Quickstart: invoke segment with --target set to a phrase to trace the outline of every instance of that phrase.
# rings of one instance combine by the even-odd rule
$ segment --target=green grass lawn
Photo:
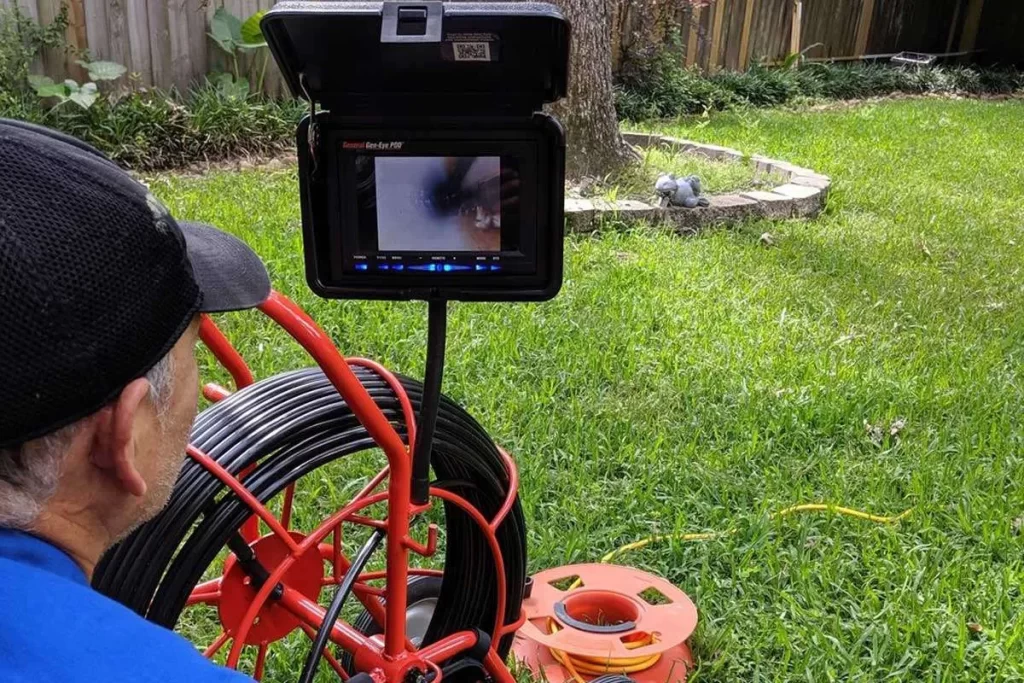
[[[657,204],[659,200],[654,190],[656,179],[664,173],[671,173],[680,178],[695,174],[701,179],[702,194],[720,194],[754,188],[767,189],[769,182],[755,179],[751,166],[747,163],[713,160],[702,157],[655,148],[640,150],[639,162],[620,172],[599,179],[584,195],[599,197],[613,201],[623,199],[634,199]]]
[[[695,598],[702,618],[693,642],[699,665],[693,682],[773,680],[1024,681],[1024,536],[1018,533],[1024,511],[1021,363],[1024,359],[1024,103],[915,100],[819,112],[756,112],[713,116],[709,121],[657,125],[661,131],[785,159],[834,177],[829,209],[816,221],[749,224],[684,240],[651,228],[567,240],[565,286],[556,301],[540,305],[454,305],[444,390],[466,406],[520,462],[532,570],[600,558],[608,549],[649,534],[738,528],[734,536],[702,543],[653,545],[622,560],[665,576]],[[266,260],[277,287],[306,306],[347,354],[370,356],[413,376],[423,373],[425,305],[315,300],[303,283],[296,176],[289,170],[153,178],[151,184],[177,215],[214,222],[246,238]],[[261,376],[309,364],[303,354],[256,314],[222,316],[225,327]],[[893,528],[825,514],[768,520],[771,511],[800,502],[827,501],[891,515],[914,505],[913,516]],[[778,246],[766,249],[757,238],[767,230]]]

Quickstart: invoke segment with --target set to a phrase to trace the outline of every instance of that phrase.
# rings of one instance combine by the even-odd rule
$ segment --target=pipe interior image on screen
[[[380,251],[457,252],[497,252],[501,250],[502,169],[500,156],[418,157],[380,156],[373,158],[376,191],[377,225],[377,246]]]

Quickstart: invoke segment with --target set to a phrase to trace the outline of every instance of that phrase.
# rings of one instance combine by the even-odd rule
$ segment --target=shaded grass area
[[[693,681],[856,680],[1010,681],[1024,679],[1024,540],[1014,529],[1024,512],[1021,411],[1022,309],[1024,102],[902,101],[829,112],[755,112],[661,126],[658,130],[792,161],[831,175],[835,181],[827,212],[815,222],[753,223],[684,240],[646,228],[568,240],[565,285],[560,298],[542,305],[455,305],[452,309],[445,388],[519,459],[532,570],[597,559],[610,549],[648,534],[738,528],[735,535],[703,543],[661,543],[619,559],[668,578],[695,598],[702,618],[693,642],[699,665]],[[276,286],[302,303],[349,354],[373,357],[415,377],[423,372],[425,309],[421,303],[318,302],[306,289],[301,266],[298,201],[293,171],[255,171],[195,178],[157,177],[151,187],[182,217],[210,220],[246,238],[266,260]],[[296,347],[256,314],[230,314],[219,319],[261,376],[309,364]],[[914,515],[894,528],[824,514],[769,521],[770,511],[804,501],[830,501],[889,515],[915,505]],[[306,649],[298,646],[274,658],[268,680],[290,680]],[[758,235],[773,233],[777,247],[761,247]]]
[[[640,157],[637,163],[577,190],[580,195],[590,197],[595,196],[610,200],[631,199],[657,203],[658,199],[654,191],[655,182],[660,175],[670,173],[678,177],[696,175],[701,179],[702,195],[720,194],[758,187],[759,183],[755,182],[753,170],[747,163],[713,160],[695,155],[675,152],[658,148],[639,149]]]

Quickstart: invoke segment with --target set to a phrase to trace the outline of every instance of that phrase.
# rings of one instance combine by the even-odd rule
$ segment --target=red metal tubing
[[[278,536],[287,546],[294,556],[299,552],[299,546],[268,509],[236,478],[214,460],[194,446],[189,444],[186,451],[188,455],[198,462],[232,490],[258,517],[264,521],[274,534]]]
[[[495,683],[516,683],[515,679],[506,665],[498,655],[495,649],[491,648],[487,653],[484,661],[485,669],[491,676]]]
[[[410,568],[408,573],[412,576],[422,576],[443,577],[443,571],[434,569],[424,568]],[[364,582],[369,581],[378,580],[385,577],[385,572],[379,571],[374,572],[366,572],[360,575],[360,581]]]
[[[325,611],[319,604],[307,598],[300,592],[285,586],[278,603],[307,625],[317,628],[322,624]],[[364,648],[368,648],[374,651],[378,651],[378,646],[363,634],[348,624],[340,621],[332,625],[330,640],[351,652]]]
[[[215,383],[206,383],[202,388],[202,393],[205,398],[214,404],[230,396],[232,392],[225,388]]]
[[[207,658],[213,657],[223,646],[229,639],[230,635],[227,633],[222,631],[220,635],[210,644],[204,652],[204,656]]]
[[[262,681],[262,677],[264,672],[265,661],[268,648],[268,643],[261,643],[258,649],[257,658],[255,663],[253,676],[255,680]]]
[[[322,652],[323,656],[343,681],[346,681],[350,678],[347,672],[333,656],[328,648],[325,647]],[[315,641],[316,635],[316,631],[306,624],[301,624],[302,629],[311,641]]]
[[[493,528],[488,520],[474,507],[467,501],[456,494],[441,488],[431,487],[430,491],[431,495],[456,504],[474,520],[483,532],[489,546],[494,559],[497,584],[498,601],[495,624],[491,634],[492,641],[496,643],[500,636],[504,617],[506,597],[506,579],[504,569],[503,557]]]
[[[508,453],[503,449],[499,447],[498,450],[503,459],[508,474],[509,480],[508,492],[502,506],[489,525],[492,530],[496,532],[516,502],[519,483],[518,471],[514,461]]]
[[[368,433],[386,454],[391,472],[388,500],[388,526],[386,544],[388,563],[387,576],[388,600],[386,606],[385,654],[393,659],[405,651],[406,633],[405,623],[407,602],[408,554],[406,539],[408,534],[411,497],[411,457],[400,437],[335,347],[331,339],[304,311],[278,292],[273,292],[259,308],[280,325],[307,350],[339,392]]]
[[[277,291],[259,308],[286,330],[315,360],[388,459],[388,466],[352,501],[322,523],[298,544],[282,525],[239,480],[205,454],[190,446],[188,453],[239,496],[270,529],[285,542],[291,554],[275,567],[252,601],[236,632],[227,664],[236,667],[248,633],[271,591],[299,557],[322,541],[326,535],[366,507],[387,500],[387,571],[366,573],[361,580],[386,578],[387,599],[383,621],[386,626],[382,648],[346,623],[331,624],[331,641],[359,655],[359,662],[387,670],[409,666],[409,656],[420,662],[440,662],[476,645],[474,633],[455,634],[416,653],[406,652],[405,613],[407,606],[407,580],[410,573],[434,575],[435,570],[411,570],[408,566],[409,546],[426,551],[409,536],[410,516],[420,511],[410,504],[411,455],[415,442],[415,418],[409,398],[395,376],[375,362],[364,359],[345,361],[328,336],[304,311]],[[518,474],[509,454],[501,451],[509,476],[509,494],[491,522],[460,496],[441,489],[431,489],[431,494],[462,508],[484,532],[494,559],[498,585],[498,608],[493,636],[495,640],[515,625],[502,626],[506,590],[503,560],[495,533],[515,503]],[[408,433],[406,445],[349,367],[349,363],[371,369],[384,379],[400,402]],[[239,388],[251,384],[254,378],[242,358],[210,319],[203,315],[199,334],[217,358],[229,371]],[[285,586],[280,603],[310,627],[318,627],[323,623],[324,609],[298,592]],[[498,683],[515,683],[495,651],[489,651],[485,661],[488,670]],[[340,537],[330,547],[335,565],[350,565],[339,547]],[[393,475],[387,492],[371,493],[389,475]],[[212,589],[193,592],[197,600],[215,595]],[[213,643],[219,650],[228,640],[224,636]],[[379,608],[381,603],[369,596],[363,596]],[[261,647],[259,661],[265,658],[265,645]],[[222,392],[210,390],[212,396],[223,397]]]
[[[416,430],[416,416],[409,398],[404,388],[394,374],[378,363],[369,359],[358,357],[350,357],[345,359],[349,364],[363,367],[371,370],[380,376],[385,381],[395,394],[399,401],[403,412],[403,417],[407,427],[408,452],[411,454],[414,450]]]
[[[231,374],[237,389],[250,385],[254,382],[254,378],[244,359],[208,315],[201,315],[199,334],[201,339],[214,355],[222,366]]]
[[[421,649],[417,654],[425,660],[437,662],[445,661],[477,645],[477,635],[470,631],[461,631],[446,637]]]
[[[521,609],[520,614],[516,621],[510,623],[503,626],[500,631],[501,636],[504,636],[513,633],[521,628],[526,621],[527,617],[525,609]]]
[[[362,499],[351,502],[326,520],[299,544],[297,548],[274,568],[256,594],[241,621],[238,631],[235,635],[236,640],[228,657],[227,666],[235,668],[241,654],[242,646],[256,617],[273,589],[296,560],[312,547],[317,546],[336,525],[355,512],[376,503],[388,499],[391,491],[385,491]],[[404,642],[404,618],[401,625]],[[402,597],[406,600],[407,591],[402,591]],[[391,594],[389,593],[389,606],[391,603]],[[373,653],[378,652],[374,647]],[[407,570],[407,565],[402,568]],[[403,558],[407,562],[407,556]]]

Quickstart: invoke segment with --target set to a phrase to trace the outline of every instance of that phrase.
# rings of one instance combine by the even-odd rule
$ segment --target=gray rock
[[[759,204],[758,212],[765,217],[771,219],[783,219],[792,217],[795,210],[795,205],[794,200],[790,197],[775,193],[757,190],[742,192],[741,196],[755,201]]]
[[[622,137],[629,144],[644,148],[655,146],[661,143],[661,136],[649,133],[631,132],[623,132]]]
[[[660,221],[662,213],[661,208],[642,202],[628,199],[615,201],[612,211],[612,216],[617,219],[628,222],[647,222],[651,224],[655,224]]]
[[[812,174],[808,175],[802,175],[791,178],[790,183],[796,185],[801,185],[821,190],[824,199],[826,199],[831,183],[828,177],[817,174]]]
[[[710,205],[707,210],[707,223],[737,222],[755,216],[759,214],[759,203],[754,199],[737,194],[723,194],[709,197]]]
[[[670,207],[664,210],[663,214],[665,221],[678,233],[683,235],[688,234],[694,234],[707,224],[709,208],[705,208],[701,207],[690,209],[679,207]]]
[[[795,209],[795,215],[799,217],[812,217],[819,214],[824,200],[824,193],[821,189],[789,183],[772,189],[774,193],[783,195],[793,200]]]
[[[737,150],[710,144],[700,143],[692,143],[692,148],[688,151],[692,154],[705,157],[714,160],[727,160],[738,161],[744,158],[743,153]]]
[[[589,199],[575,198],[565,198],[564,210],[566,229],[566,233],[577,232],[590,232],[596,229],[595,221],[596,215],[594,204]]]
[[[754,155],[751,159],[754,166],[755,175],[755,179],[762,180],[770,178],[775,178],[784,181],[788,181],[791,175],[787,168],[785,162],[783,162],[758,155]]]

